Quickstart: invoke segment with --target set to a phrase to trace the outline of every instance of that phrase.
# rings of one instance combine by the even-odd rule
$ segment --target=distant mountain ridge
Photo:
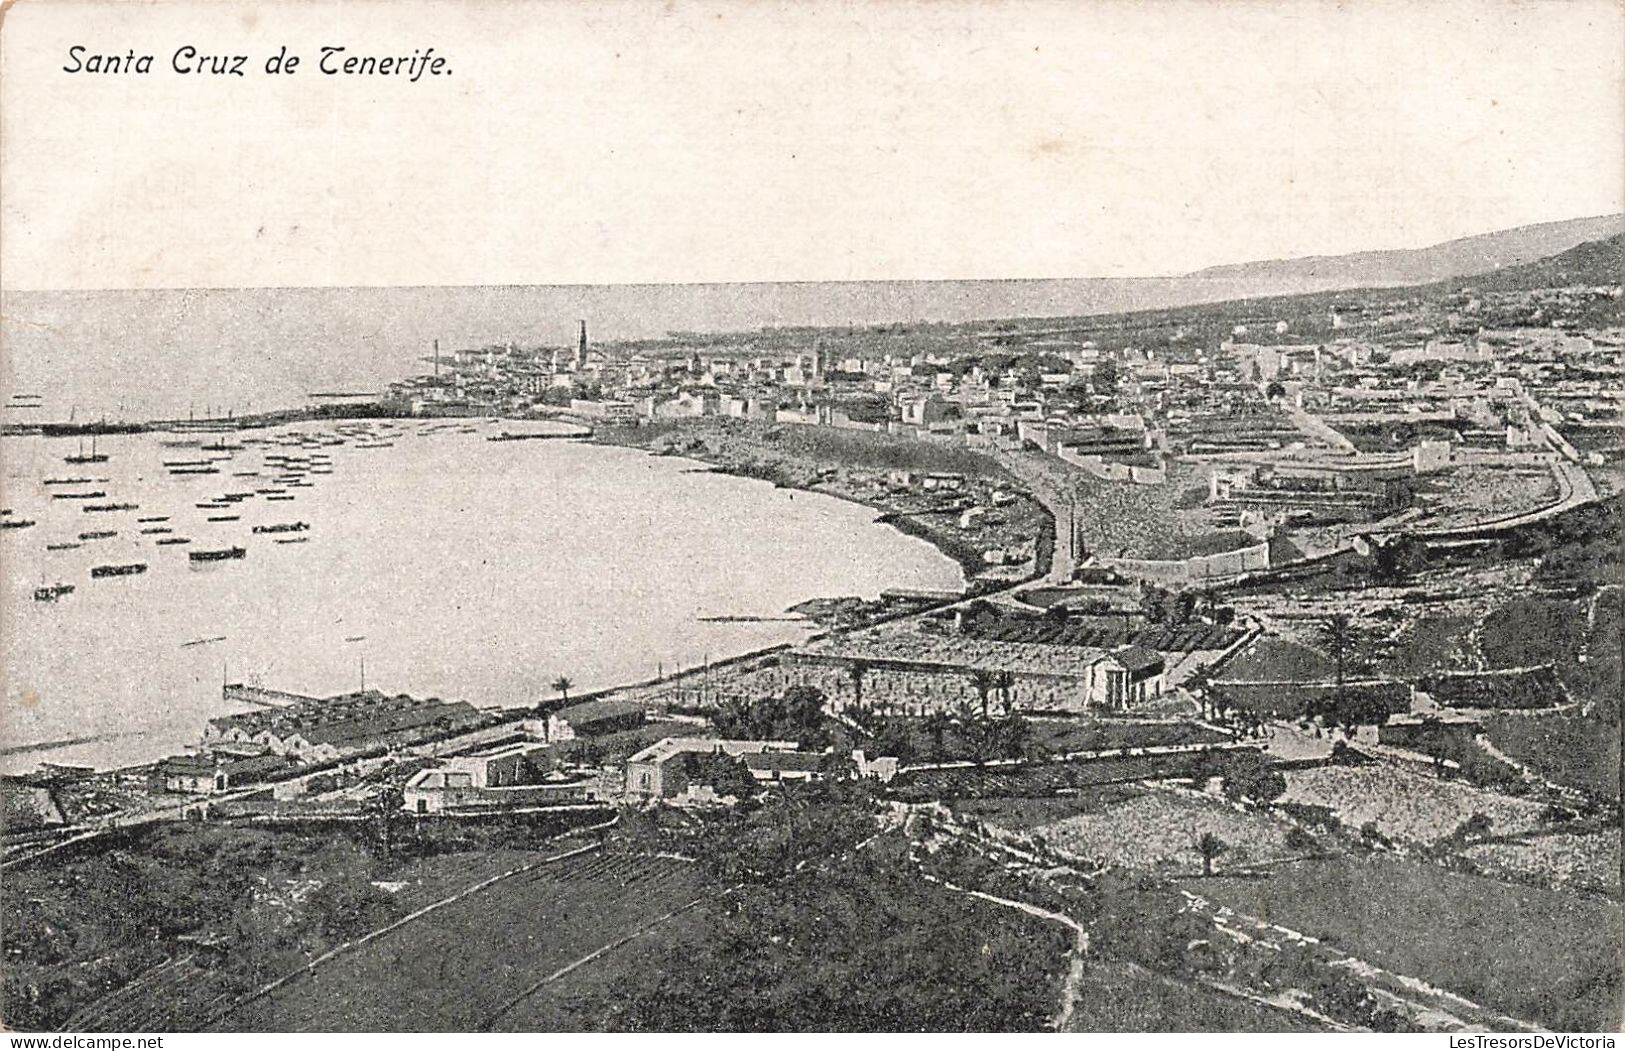
[[[1501,268],[1485,273],[1438,283],[1490,292],[1506,292],[1559,287],[1613,285],[1625,282],[1625,233],[1601,240],[1588,241],[1555,255],[1532,262]]]
[[[1190,279],[1236,281],[1252,284],[1265,294],[1275,295],[1362,288],[1424,285],[1480,275],[1510,267],[1538,263],[1588,242],[1601,242],[1625,232],[1625,213],[1536,224],[1459,239],[1417,249],[1366,251],[1344,255],[1250,262],[1207,268],[1184,276]]]

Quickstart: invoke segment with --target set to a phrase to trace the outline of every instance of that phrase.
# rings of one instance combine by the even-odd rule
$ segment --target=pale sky
[[[800,5],[601,2],[118,3],[21,0],[0,26],[0,279],[6,288],[477,284],[1127,276],[1182,273],[1216,263],[1427,244],[1513,225],[1621,211],[1625,185],[1622,8],[1611,2],[1126,3],[833,3]],[[431,47],[449,59],[451,76],[420,79],[324,76],[315,66],[324,43],[380,55]],[[178,76],[169,57],[188,43],[205,52],[249,55],[246,78]],[[64,73],[74,43],[96,52],[154,54],[150,74]],[[294,76],[265,76],[264,60],[283,44],[305,61]]]

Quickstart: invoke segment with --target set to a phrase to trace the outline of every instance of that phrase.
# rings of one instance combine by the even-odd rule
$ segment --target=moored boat
[[[108,461],[108,455],[97,452],[96,447],[96,437],[92,435],[91,451],[88,455],[84,452],[82,440],[77,454],[71,455],[64,458],[64,462],[71,464],[102,463]]]
[[[234,546],[226,549],[195,550],[188,553],[189,559],[194,562],[206,562],[242,559],[246,556],[246,549],[240,546]]]
[[[105,565],[93,567],[90,572],[91,578],[98,578],[122,576],[144,573],[148,567],[144,562],[127,564]]]
[[[307,522],[299,521],[300,522],[257,525],[252,528],[252,532],[256,534],[264,534],[298,532],[305,532],[310,528]]]

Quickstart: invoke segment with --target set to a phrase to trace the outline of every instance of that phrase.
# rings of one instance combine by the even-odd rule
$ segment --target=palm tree
[[[923,725],[931,740],[933,749],[932,758],[941,760],[944,749],[944,739],[947,731],[952,725],[952,720],[944,710],[936,709],[926,716]]]
[[[1025,753],[1030,734],[1030,727],[1027,721],[1019,715],[1010,713],[1007,707],[1005,717],[998,725],[1001,746],[1006,758],[1019,759]]]
[[[551,683],[551,688],[558,692],[561,696],[563,702],[568,704],[568,698],[569,690],[575,685],[571,679],[566,676],[560,676]]]
[[[996,685],[997,677],[995,673],[980,669],[976,669],[970,673],[972,684],[978,693],[982,718],[986,719],[988,715],[989,699],[990,694]]]
[[[1204,832],[1197,841],[1196,847],[1202,858],[1204,875],[1210,878],[1213,874],[1213,862],[1218,856],[1226,851],[1228,847],[1218,836],[1211,832]]]
[[[999,691],[1000,695],[1003,714],[1009,715],[1012,707],[1011,691],[1016,681],[1014,674],[1007,670],[1001,670],[993,674],[993,687]]]
[[[1330,616],[1329,625],[1333,635],[1336,668],[1335,719],[1344,719],[1347,708],[1345,701],[1345,650],[1346,636],[1351,625],[1351,616],[1341,611]]]
[[[398,790],[381,792],[368,799],[364,808],[371,822],[380,852],[387,857],[391,855],[393,850],[392,819],[403,804]]]
[[[868,668],[867,662],[860,660],[852,660],[848,666],[848,672],[852,682],[854,697],[852,708],[861,709],[862,705],[862,696],[863,680]]]

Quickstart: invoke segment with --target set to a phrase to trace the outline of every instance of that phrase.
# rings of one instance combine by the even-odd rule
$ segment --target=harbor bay
[[[4,499],[14,515],[36,524],[4,533],[4,631],[8,640],[4,772],[22,772],[45,762],[103,768],[151,761],[196,743],[206,719],[240,709],[221,698],[227,680],[319,694],[367,688],[464,701],[478,707],[530,705],[555,695],[549,684],[563,675],[581,692],[656,676],[807,636],[813,625],[783,617],[787,607],[812,597],[876,594],[887,587],[954,588],[961,584],[960,568],[928,544],[875,522],[875,512],[858,504],[695,468],[690,460],[568,441],[486,441],[501,429],[489,421],[436,421],[236,432],[226,439],[158,433],[100,438],[104,463],[66,464],[79,445],[68,439],[6,438]],[[93,578],[96,567],[137,565],[142,572]],[[95,500],[53,499],[95,490],[109,494]],[[73,591],[45,600],[37,592],[62,585]]]

